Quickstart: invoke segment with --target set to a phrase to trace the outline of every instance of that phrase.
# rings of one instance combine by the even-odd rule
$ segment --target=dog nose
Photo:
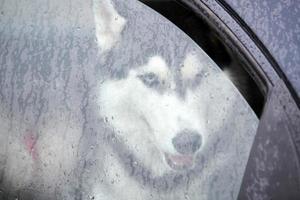
[[[172,139],[172,142],[177,152],[181,153],[182,154],[192,154],[196,152],[200,147],[202,143],[202,139],[201,135],[197,132],[196,131],[184,130],[185,131],[181,131],[176,137]]]

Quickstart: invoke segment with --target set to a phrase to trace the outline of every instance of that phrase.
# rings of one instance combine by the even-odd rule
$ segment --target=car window
[[[0,127],[0,197],[4,199],[180,199],[236,199],[258,123],[257,117],[242,96],[228,78],[200,47],[174,25],[166,19],[136,0],[50,1],[29,1],[3,0],[0,9]]]

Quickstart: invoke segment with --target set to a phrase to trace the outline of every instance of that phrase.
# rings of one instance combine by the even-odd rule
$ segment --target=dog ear
[[[93,6],[94,18],[96,33],[96,37],[98,46],[100,49],[101,53],[105,53],[112,49],[116,44],[119,40],[126,23],[126,19],[119,15],[117,11],[115,9],[111,1],[107,0],[93,0]]]

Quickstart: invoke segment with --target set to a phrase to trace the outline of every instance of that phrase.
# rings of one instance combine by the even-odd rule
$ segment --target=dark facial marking
[[[156,87],[158,87],[160,85],[160,81],[158,76],[154,73],[152,72],[148,72],[150,73],[141,74],[143,75],[138,75],[138,77],[146,86],[151,88]]]

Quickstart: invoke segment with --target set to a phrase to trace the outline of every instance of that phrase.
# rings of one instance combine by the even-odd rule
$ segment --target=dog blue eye
[[[159,85],[160,81],[158,76],[155,73],[151,72],[149,73],[148,73],[141,75],[138,76],[145,85],[149,87],[154,87],[158,85]]]

